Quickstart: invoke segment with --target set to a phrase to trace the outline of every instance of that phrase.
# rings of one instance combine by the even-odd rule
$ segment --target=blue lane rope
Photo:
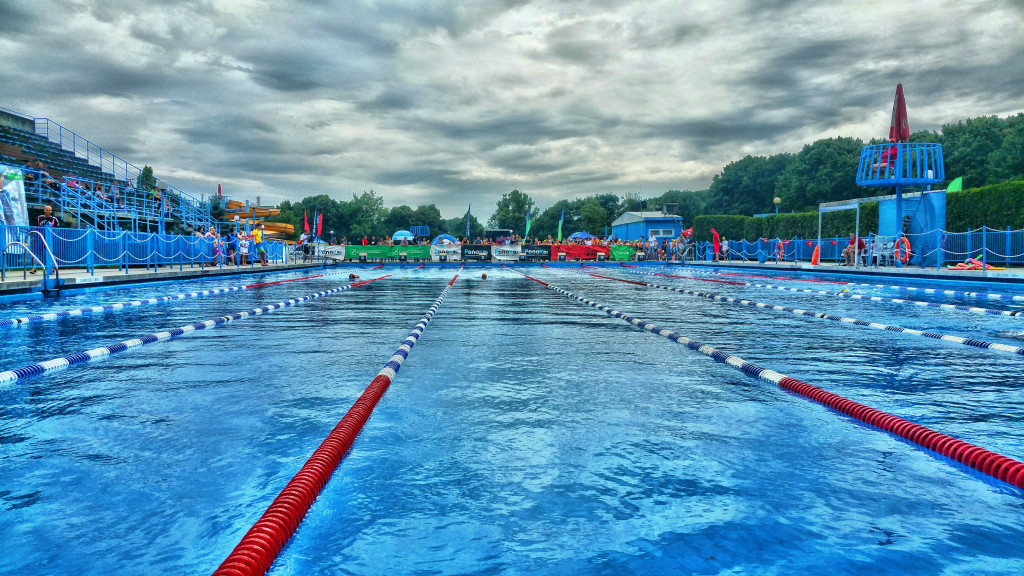
[[[1024,348],[957,336],[947,335],[867,321],[806,310],[770,304],[738,298],[722,296],[717,294],[694,291],[676,287],[644,282],[646,286],[705,298],[715,301],[791,313],[795,315],[816,318],[892,332],[910,334],[985,349],[989,349],[1024,356]]]
[[[241,285],[237,286],[200,291],[107,304],[23,317],[11,318],[0,320],[0,328],[18,326],[45,321],[49,321],[129,308],[145,305],[198,297],[221,294],[248,289],[251,285]],[[325,274],[317,277],[326,277],[340,275],[336,274]]]
[[[879,288],[892,289],[921,292],[929,294],[939,294],[957,297],[968,297],[995,300],[1001,300],[1024,301],[1024,295],[1018,295],[994,293],[966,291],[944,290],[932,288],[924,288],[900,285],[876,284],[856,282],[850,282],[843,280],[846,285]],[[720,272],[716,272],[694,269],[699,271],[700,273],[718,275],[727,275]]]
[[[0,320],[0,327],[24,326],[26,324],[60,319],[128,308],[188,298],[227,293],[246,289],[245,286],[235,286],[233,287],[216,289],[143,299],[75,309],[30,316]]]
[[[1024,310],[1014,311],[993,309],[969,306],[928,302],[904,299],[883,297],[821,290],[814,290],[739,281],[730,281],[737,285],[739,285],[802,293],[827,295],[850,299],[913,305],[918,306],[962,311],[973,313],[1017,317],[1024,316]],[[656,276],[656,273],[630,268],[628,272],[638,274]]]
[[[37,363],[6,371],[0,372],[0,385],[90,361],[99,358],[122,352],[132,348],[169,340],[197,331],[225,324],[229,322],[252,316],[257,316],[279,309],[296,305],[388,277],[389,275],[375,279],[351,284],[262,307],[200,322],[185,325],[171,330],[159,332],[82,352]]]

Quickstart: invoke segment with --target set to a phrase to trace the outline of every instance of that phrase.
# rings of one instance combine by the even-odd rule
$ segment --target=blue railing
[[[933,143],[889,143],[866,146],[862,149],[856,179],[857,185],[881,187],[908,186],[926,186],[939,183],[945,179],[941,145]]]
[[[974,258],[990,265],[1015,265],[1024,263],[1024,230],[999,230],[983,227],[965,232],[949,232],[940,230],[904,234],[911,246],[911,253],[917,255],[919,262],[925,265],[940,267],[947,263],[962,262],[969,258]],[[817,238],[794,237],[786,239],[730,240],[726,254],[719,256],[720,260],[737,261],[771,261],[777,258],[790,262],[809,261],[817,244]],[[865,261],[873,264],[891,262],[895,251],[895,239],[870,233],[865,240],[866,247]],[[843,251],[849,244],[849,236],[822,238],[819,259],[825,262],[843,262]],[[713,260],[714,250],[711,241],[696,242],[696,260],[701,261]],[[937,246],[923,253],[916,252],[915,246]]]
[[[223,245],[218,246],[214,238],[194,236],[103,230],[92,228],[72,229],[7,226],[0,219],[0,238],[6,242],[23,242],[49,266],[56,264],[61,269],[68,267],[83,267],[93,274],[97,268],[114,268],[128,272],[129,267],[184,266],[232,266],[239,261],[231,262]],[[31,259],[16,249],[0,259],[0,271],[21,270],[34,265]],[[264,243],[268,263],[288,263],[287,247],[284,241],[267,239]],[[258,265],[259,258],[254,249],[250,248],[248,266]],[[40,232],[43,236],[34,235],[32,231]]]
[[[143,170],[107,151],[99,146],[56,123],[46,118],[35,118],[35,132],[65,150],[70,152],[103,171],[111,175],[115,181],[126,182],[136,182]],[[170,208],[180,214],[185,225],[209,227],[218,225],[209,215],[209,203],[195,198],[171,185],[168,189],[174,202]]]

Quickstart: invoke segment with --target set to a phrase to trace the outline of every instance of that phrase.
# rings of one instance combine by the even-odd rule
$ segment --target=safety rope
[[[349,450],[377,404],[387,390],[414,346],[445,298],[460,273],[456,273],[423,317],[334,429],[290,481],[214,573],[221,576],[264,575],[296,530],[317,497],[344,456]]]

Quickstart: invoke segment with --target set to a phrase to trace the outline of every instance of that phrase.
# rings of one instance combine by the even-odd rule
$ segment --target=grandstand
[[[207,228],[219,224],[210,216],[210,205],[156,179],[144,177],[142,170],[60,125],[45,118],[34,118],[0,107],[0,163],[21,168],[25,177],[25,191],[30,206],[38,207],[45,203],[51,204],[60,217],[69,225],[80,227],[93,227],[100,230],[130,230],[134,232],[165,232],[175,228],[187,233],[200,227]]]

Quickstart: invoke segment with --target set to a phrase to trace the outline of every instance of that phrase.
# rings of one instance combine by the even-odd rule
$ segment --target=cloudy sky
[[[501,194],[518,187],[544,208],[558,199],[600,193],[657,195],[668,189],[703,189],[724,165],[745,155],[798,151],[804,143],[831,136],[885,137],[896,83],[904,84],[912,130],[931,129],[966,118],[1024,112],[1024,4],[1023,0],[836,2],[793,0],[693,2],[464,0],[423,2],[207,0],[143,3],[124,0],[0,0],[0,106],[32,116],[50,118],[138,166],[152,165],[160,177],[197,196],[224,186],[225,194],[272,203],[323,192],[340,199],[374,188],[390,205],[436,203],[446,218],[463,214],[471,201],[477,214],[488,217]]]

